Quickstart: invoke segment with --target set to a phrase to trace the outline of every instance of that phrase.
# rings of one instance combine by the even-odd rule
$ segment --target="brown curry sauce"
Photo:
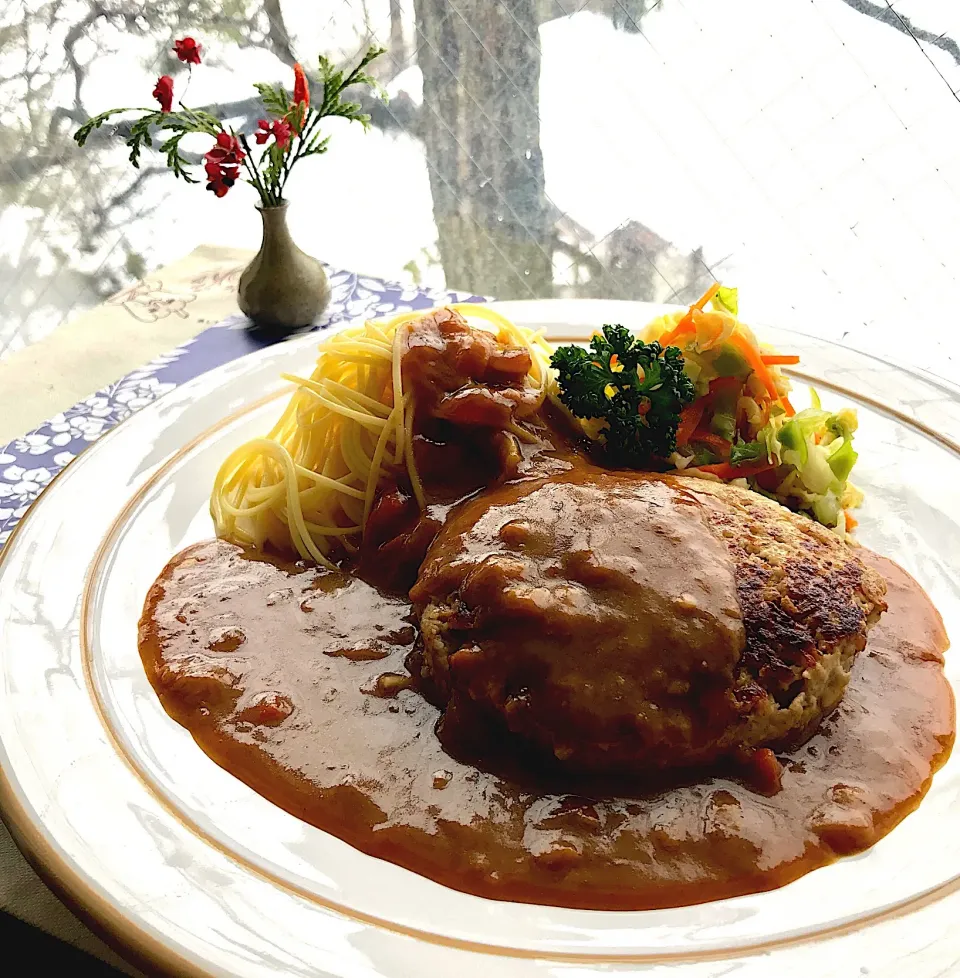
[[[250,557],[229,543],[209,542],[189,548],[171,561],[147,597],[139,638],[145,668],[168,714],[187,728],[209,757],[281,808],[367,852],[460,890],[495,899],[594,909],[647,909],[686,905],[774,888],[847,854],[869,848],[917,806],[954,742],[954,702],[941,666],[948,641],[938,614],[919,585],[894,563],[864,550],[859,555],[887,578],[889,609],[870,634],[843,701],[807,744],[785,757],[781,791],[766,798],[734,779],[710,774],[697,782],[625,792],[623,784],[585,784],[565,793],[492,761],[481,768],[447,754],[434,733],[439,711],[419,694],[406,665],[418,636],[409,604],[345,573],[306,569]]]
[[[861,557],[886,577],[888,609],[868,637],[842,702],[803,746],[779,760],[784,764],[779,790],[768,797],[719,772],[686,773],[687,783],[626,785],[623,780],[576,779],[519,756],[513,743],[442,744],[435,731],[440,713],[418,690],[417,619],[406,596],[431,542],[458,502],[492,484],[561,474],[585,462],[563,422],[521,382],[530,367],[530,353],[495,342],[449,309],[421,316],[412,327],[401,367],[420,404],[413,448],[431,503],[421,514],[399,472],[396,485],[383,486],[367,523],[356,575],[272,562],[216,540],[189,548],[171,560],[148,594],[140,626],[140,650],[146,671],[166,710],[212,759],[279,807],[367,852],[454,888],[488,898],[592,909],[649,909],[693,904],[778,887],[838,857],[872,845],[917,806],[954,742],[954,701],[942,668],[947,638],[938,614],[919,585],[893,562],[861,550]],[[536,434],[525,444],[507,432],[518,423]]]

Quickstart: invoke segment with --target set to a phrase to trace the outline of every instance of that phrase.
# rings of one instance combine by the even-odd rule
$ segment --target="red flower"
[[[215,193],[216,197],[223,197],[239,177],[239,167],[246,155],[236,136],[223,131],[218,134],[214,147],[204,155],[205,169],[208,179],[207,189]]]
[[[286,147],[290,141],[292,134],[292,129],[289,123],[284,119],[273,122],[273,133],[278,146],[282,149]]]
[[[203,157],[209,162],[216,161],[222,166],[238,166],[245,158],[245,154],[237,137],[222,130],[217,136],[214,147]]]
[[[206,189],[213,192],[217,198],[223,198],[235,182],[233,179],[225,177],[221,179],[212,180],[207,184]]]
[[[188,36],[178,40],[175,40],[173,49],[180,60],[185,63],[198,65],[202,62],[200,56],[202,49],[202,45],[198,44],[193,38]]]
[[[272,135],[275,139],[278,147],[283,150],[289,143],[292,133],[292,126],[284,119],[277,120],[271,123],[264,119],[258,121],[258,130],[255,134],[256,142],[261,145],[265,144]]]
[[[295,79],[293,97],[295,103],[303,103],[305,109],[310,103],[310,94],[307,79],[300,63],[294,65],[294,71]]]
[[[161,111],[167,113],[171,111],[173,96],[173,79],[167,75],[163,75],[158,80],[152,94],[155,99],[160,103]]]

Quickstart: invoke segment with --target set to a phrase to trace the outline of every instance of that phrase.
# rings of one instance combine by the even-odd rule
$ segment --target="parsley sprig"
[[[595,335],[588,349],[572,345],[558,348],[550,361],[557,371],[560,401],[577,417],[605,421],[601,432],[608,457],[615,464],[638,468],[648,467],[666,459],[675,448],[680,411],[695,398],[694,385],[684,371],[684,360],[678,347],[662,348],[658,342],[644,344],[621,325],[604,325],[602,335]]]

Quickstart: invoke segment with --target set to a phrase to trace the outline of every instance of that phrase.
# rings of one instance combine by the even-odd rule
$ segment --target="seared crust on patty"
[[[545,481],[502,487],[466,504],[441,532],[427,556],[412,595],[419,611],[424,642],[424,673],[452,714],[476,724],[499,723],[534,747],[578,768],[635,771],[704,764],[757,747],[787,747],[803,740],[839,702],[869,629],[884,609],[885,582],[857,558],[855,550],[818,524],[748,490],[691,478],[614,473],[588,468]]]
[[[855,549],[839,540],[835,534],[805,516],[792,513],[774,501],[747,490],[699,479],[679,478],[675,481],[707,504],[704,512],[708,524],[724,541],[735,563],[737,592],[747,638],[740,664],[742,676],[784,705],[791,700],[804,671],[816,665],[819,659],[839,651],[845,661],[864,649],[867,631],[886,608],[884,579],[857,558]],[[743,686],[742,695],[749,696],[749,687]]]

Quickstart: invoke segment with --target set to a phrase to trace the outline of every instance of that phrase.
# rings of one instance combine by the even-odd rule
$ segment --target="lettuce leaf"
[[[735,466],[749,461],[753,461],[767,457],[767,447],[765,443],[759,441],[738,443],[732,446],[729,459],[730,463]]]
[[[712,301],[715,306],[729,313],[734,316],[738,316],[738,292],[737,288],[728,288],[721,285]]]

